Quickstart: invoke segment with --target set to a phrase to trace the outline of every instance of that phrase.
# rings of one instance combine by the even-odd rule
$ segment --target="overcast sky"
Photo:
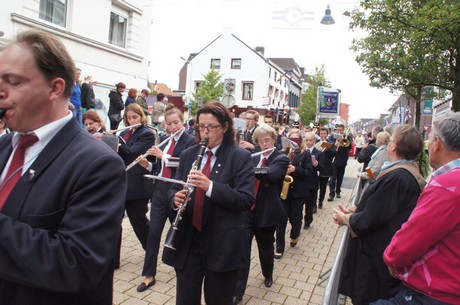
[[[149,74],[150,80],[165,83],[172,89],[178,89],[178,73],[184,62],[180,57],[188,58],[189,53],[197,53],[213,40],[224,32],[230,32],[252,47],[261,46],[265,47],[265,57],[293,57],[300,67],[305,67],[307,73],[313,72],[316,66],[324,65],[326,73],[333,87],[342,90],[342,102],[350,104],[350,123],[362,118],[377,118],[381,113],[386,111],[397,98],[386,89],[380,90],[369,87],[367,76],[361,73],[360,68],[354,60],[356,55],[349,49],[352,39],[360,34],[348,31],[349,17],[342,16],[344,11],[353,9],[359,0],[301,0],[153,0],[151,59]],[[333,25],[321,25],[320,21],[329,3],[336,23]]]

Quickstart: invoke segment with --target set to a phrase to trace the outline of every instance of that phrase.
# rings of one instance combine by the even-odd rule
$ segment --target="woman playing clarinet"
[[[176,305],[201,305],[201,292],[204,291],[205,303],[209,305],[230,305],[240,269],[249,262],[243,224],[243,211],[249,211],[253,202],[254,174],[250,152],[233,144],[235,139],[232,118],[227,108],[218,102],[209,102],[197,111],[196,133],[199,140],[209,139],[199,169],[190,171],[200,149],[200,145],[192,146],[181,153],[179,166],[175,178],[195,184],[195,189],[178,225],[178,229],[175,241],[175,250],[166,247],[163,252],[163,262],[175,268],[176,274]],[[175,184],[170,191],[170,198],[176,210],[184,203],[188,190],[184,190],[180,184]]]

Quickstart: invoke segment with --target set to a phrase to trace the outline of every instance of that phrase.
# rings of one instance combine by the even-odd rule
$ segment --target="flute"
[[[141,161],[141,159],[146,157],[150,154],[147,152],[137,158],[130,164],[126,167],[126,171],[130,170],[133,167]],[[180,129],[160,143],[160,144],[156,146],[159,147],[165,144],[173,137],[185,129],[183,126],[181,129]]]
[[[136,124],[125,127],[114,130],[111,130],[112,133],[117,133],[115,132],[123,131],[123,130],[135,127],[142,125],[143,124],[139,123],[137,124]]]
[[[277,148],[275,147],[273,147],[268,149],[255,153],[251,154],[251,157],[255,157],[265,153],[273,151],[273,150]]]

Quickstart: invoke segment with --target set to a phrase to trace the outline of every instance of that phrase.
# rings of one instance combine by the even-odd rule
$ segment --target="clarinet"
[[[6,110],[4,109],[0,109],[0,118],[1,120],[4,116],[6,112]]]
[[[185,210],[193,192],[195,189],[195,187],[189,183],[188,178],[187,183],[184,187],[185,190],[187,190],[186,197],[184,202],[179,208],[176,215],[175,219],[171,225],[167,234],[164,246],[169,249],[176,250],[174,245],[177,231],[179,230],[178,227],[179,224],[182,219],[182,215]],[[203,156],[207,146],[208,142],[208,138],[205,138],[203,142],[201,142],[199,151],[196,159],[192,165],[189,174],[193,171],[199,170]]]

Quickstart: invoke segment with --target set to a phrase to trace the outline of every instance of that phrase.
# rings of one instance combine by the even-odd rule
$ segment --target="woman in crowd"
[[[128,95],[125,102],[125,107],[133,103],[136,103],[137,93],[139,91],[135,88],[130,88],[128,92]]]
[[[84,81],[81,87],[81,98],[82,110],[83,114],[87,111],[95,108],[95,95],[94,91],[93,86],[96,82],[93,79],[91,75],[89,75],[84,78]]]
[[[287,155],[290,161],[286,174],[291,176],[293,180],[288,189],[287,197],[282,201],[288,218],[280,222],[277,227],[276,232],[276,248],[274,256],[275,259],[280,259],[284,253],[285,245],[285,237],[287,222],[289,220],[291,227],[290,233],[291,245],[293,247],[297,244],[302,225],[302,216],[303,206],[307,196],[306,181],[308,176],[313,174],[312,162],[310,152],[305,149],[305,143],[301,138],[299,129],[295,128],[288,133],[288,139],[297,145],[297,150],[292,144],[283,148],[283,152]]]
[[[122,119],[121,112],[124,108],[124,104],[123,102],[122,95],[126,87],[125,83],[120,82],[115,85],[116,86],[116,90],[112,90],[109,94],[110,105],[109,106],[108,115],[110,122],[110,129],[115,131],[118,127]]]
[[[161,237],[167,217],[172,221],[174,215],[173,214],[169,204],[168,193],[172,185],[171,183],[157,180],[154,185],[154,190],[151,202],[150,217],[150,222],[147,246],[142,274],[146,277],[142,283],[138,286],[137,291],[141,292],[155,284],[155,279],[157,268],[157,261],[159,250]],[[195,144],[195,138],[184,131],[185,122],[183,113],[178,108],[169,106],[164,113],[167,129],[169,134],[174,135],[168,142],[160,147],[156,146],[152,146],[148,151],[149,155],[155,157],[149,161],[144,157],[139,164],[154,174],[167,178],[174,178],[175,174],[176,168],[167,166],[167,162],[170,157],[179,157],[181,152],[187,148]]]
[[[403,125],[395,129],[387,147],[387,155],[388,161],[383,166],[381,172],[375,181],[371,181],[369,186],[363,194],[354,212],[345,210],[342,206],[334,210],[333,217],[335,223],[349,226],[351,235],[348,244],[339,284],[339,293],[351,297],[353,305],[363,305],[382,298],[388,298],[394,296],[401,287],[400,281],[393,278],[390,274],[383,260],[383,253],[394,235],[407,220],[415,206],[421,191],[425,185],[425,181],[419,172],[417,164],[414,160],[423,148],[423,142],[420,134],[413,126]]]
[[[83,115],[83,123],[88,132],[89,132],[100,139],[101,134],[106,131],[106,128],[100,117],[96,111],[92,110],[87,110]]]
[[[125,205],[125,209],[133,229],[143,248],[146,249],[149,227],[149,221],[146,215],[148,208],[148,203],[152,195],[153,184],[151,180],[144,177],[145,174],[151,173],[141,166],[137,166],[127,172],[127,181],[128,181]],[[131,163],[140,155],[146,152],[155,142],[155,135],[146,125],[146,118],[140,106],[136,103],[127,106],[124,115],[124,125],[133,127],[125,130],[121,132],[120,137],[124,140],[119,149],[119,154],[127,166]],[[115,265],[119,264],[119,254],[120,248],[118,248],[116,257]],[[121,246],[121,235],[120,240],[119,246]],[[141,123],[139,126],[133,126]]]
[[[370,177],[365,168],[361,173],[357,173],[359,178],[360,176],[366,188],[369,182],[369,181],[374,179],[379,175],[382,166],[387,159],[387,145],[391,136],[388,132],[383,131],[377,134],[376,140],[377,150],[373,153],[371,157],[371,161],[369,162],[368,167],[372,174],[373,178]]]

